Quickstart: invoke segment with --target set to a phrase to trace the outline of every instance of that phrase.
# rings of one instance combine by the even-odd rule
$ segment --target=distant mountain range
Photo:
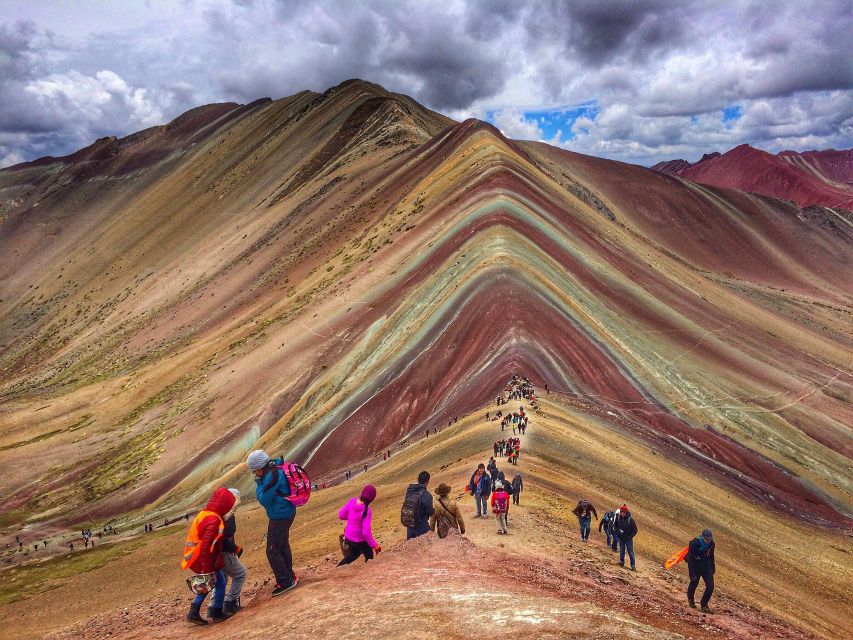
[[[853,209],[853,149],[796,152],[784,151],[774,155],[743,143],[724,154],[716,152],[704,155],[700,160],[692,164],[682,159],[664,161],[654,165],[653,169],[669,175],[679,176],[698,183],[741,190],[793,201],[801,206],[817,205],[849,209]]]

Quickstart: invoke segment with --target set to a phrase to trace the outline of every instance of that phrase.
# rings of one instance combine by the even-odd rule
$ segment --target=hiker
[[[375,555],[381,552],[381,548],[374,538],[371,531],[372,511],[369,505],[375,500],[377,493],[376,488],[368,483],[362,490],[359,498],[351,498],[339,511],[338,516],[340,520],[347,521],[343,536],[348,553],[337,565],[341,566],[349,564],[356,560],[359,556],[364,555],[365,562],[373,559]]]
[[[215,576],[215,596],[212,602],[212,608],[208,610],[209,616],[214,622],[221,622],[229,617],[223,610],[223,603],[225,595],[226,578],[222,570],[223,564],[222,549],[224,525],[223,517],[230,512],[236,501],[235,497],[226,487],[219,487],[214,492],[205,509],[201,510],[191,524],[188,533],[181,568],[192,570],[195,575],[188,582],[202,581],[209,585],[212,577]],[[208,594],[208,590],[197,594],[186,617],[192,624],[205,625],[209,623],[200,614],[200,608]]]
[[[606,537],[606,546],[615,552],[617,549],[617,537],[614,528],[614,521],[618,510],[614,509],[605,513],[600,520],[598,529],[600,533],[603,526]]]
[[[249,470],[255,474],[257,500],[264,506],[269,519],[267,535],[266,556],[277,581],[271,595],[278,596],[296,587],[298,582],[292,568],[292,554],[289,542],[289,533],[297,512],[294,505],[287,497],[290,493],[289,481],[278,466],[284,463],[281,459],[272,460],[264,450],[255,450],[249,454],[247,462]]]
[[[498,472],[498,468],[495,460],[492,456],[489,461],[487,469],[489,471],[491,478],[493,484],[497,478]]]
[[[477,508],[477,517],[489,517],[487,511],[487,501],[491,492],[492,485],[490,476],[486,473],[484,464],[480,463],[471,478],[468,488],[470,494],[475,497],[475,501]]]
[[[688,552],[685,558],[688,566],[690,581],[687,592],[689,606],[695,609],[694,595],[701,577],[705,585],[704,592],[700,602],[701,612],[712,615],[713,611],[707,606],[714,591],[714,584],[715,562],[714,555],[715,545],[711,530],[706,528],[698,537],[691,541],[688,547]]]
[[[222,551],[223,564],[222,571],[226,578],[231,578],[231,584],[224,597],[223,612],[228,615],[233,615],[241,609],[240,596],[247,574],[247,570],[240,559],[244,549],[235,543],[236,525],[235,512],[240,503],[240,492],[235,488],[227,489],[235,498],[234,504],[230,510],[224,517],[224,525]],[[213,618],[213,605],[208,610],[208,617]],[[216,602],[218,593],[215,587],[212,602]]]
[[[439,538],[445,538],[451,530],[457,531],[463,536],[465,532],[465,526],[462,514],[456,501],[447,499],[452,488],[446,484],[441,483],[436,490],[438,498],[434,513],[430,518],[429,523],[430,529],[438,534]]]
[[[635,558],[633,544],[633,540],[638,531],[637,526],[627,506],[624,503],[620,508],[614,522],[614,527],[615,533],[618,539],[620,558],[619,562],[620,566],[624,566],[625,553],[627,550],[630,560],[631,570],[636,571]]]
[[[410,484],[407,489],[401,513],[401,523],[407,528],[407,539],[415,538],[430,531],[429,518],[434,514],[433,497],[426,489],[431,476],[427,471],[423,471],[418,475],[417,484]]]
[[[512,481],[512,490],[513,504],[520,505],[520,494],[523,489],[523,481],[522,474],[516,473]]]
[[[505,535],[508,533],[507,526],[507,516],[509,508],[509,496],[505,489],[502,482],[498,481],[495,485],[495,491],[491,497],[491,504],[493,513],[495,516],[498,528],[497,533]]]
[[[590,532],[592,515],[598,520],[597,512],[592,504],[585,499],[581,499],[575,508],[572,513],[578,517],[580,528],[582,541],[588,542]]]

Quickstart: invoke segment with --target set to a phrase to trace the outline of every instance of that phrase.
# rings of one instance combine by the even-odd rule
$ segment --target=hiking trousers
[[[520,504],[520,490],[517,490],[513,492],[513,504],[518,505]]]
[[[591,525],[591,515],[585,517],[579,516],[579,521],[581,536],[582,540],[586,541],[589,538]]]
[[[629,539],[625,540],[619,539],[620,564],[624,564],[625,557],[625,553],[627,550],[630,560],[630,565],[633,569],[635,566],[635,558],[633,546],[633,539]]]
[[[477,507],[477,516],[486,515],[488,514],[488,496],[478,493],[474,495]]]
[[[507,533],[507,513],[496,513],[495,516],[497,524],[498,530]]]
[[[222,572],[226,578],[231,578],[231,583],[224,597],[224,602],[235,602],[239,599],[247,574],[247,569],[235,553],[229,552],[222,552],[224,564]],[[213,596],[213,601],[216,602],[219,588],[218,586],[214,589]]]
[[[687,592],[688,599],[690,602],[694,602],[695,591],[696,591],[700,578],[704,581],[705,587],[703,595],[701,599],[701,606],[707,606],[714,591],[714,578],[712,573],[706,571],[706,573],[692,577],[691,577]]]
[[[374,558],[374,551],[367,542],[354,542],[346,538],[346,542],[350,550],[349,554],[340,561],[337,566],[341,566],[349,564],[356,560],[363,554],[366,562]]]
[[[291,549],[289,543],[289,531],[296,516],[286,519],[270,520],[268,526],[266,555],[276,579],[277,584],[281,586],[290,586],[294,580]]]

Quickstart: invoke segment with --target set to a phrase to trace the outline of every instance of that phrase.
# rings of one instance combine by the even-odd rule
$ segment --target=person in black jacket
[[[606,537],[606,544],[613,552],[617,551],[617,537],[615,533],[614,526],[615,519],[618,513],[617,509],[606,512],[602,517],[598,529],[600,533],[603,526]]]
[[[226,577],[231,579],[231,583],[224,600],[223,610],[225,614],[232,615],[241,609],[240,596],[247,574],[247,569],[240,559],[244,549],[235,543],[236,523],[235,512],[240,502],[240,491],[234,488],[228,488],[235,498],[235,502],[230,512],[223,517],[224,524],[222,554],[224,564],[222,570]],[[209,618],[212,612],[208,611]]]
[[[434,514],[433,497],[427,490],[427,486],[431,476],[427,471],[422,471],[418,477],[418,483],[409,485],[406,494],[407,499],[410,495],[417,495],[419,499],[418,506],[415,512],[415,527],[407,527],[407,539],[415,538],[430,531],[429,518]]]
[[[590,531],[592,516],[594,515],[597,521],[598,519],[597,512],[592,504],[585,499],[581,499],[572,512],[578,518],[582,541],[588,542]]]
[[[620,557],[619,564],[624,567],[625,554],[627,550],[629,556],[632,571],[636,570],[633,544],[633,540],[638,531],[637,526],[627,506],[624,503],[620,508],[619,512],[614,521],[614,530],[618,540]]]
[[[700,578],[705,582],[705,589],[700,602],[702,612],[710,614],[714,612],[707,606],[714,591],[714,580],[715,566],[714,553],[715,545],[711,530],[706,528],[701,535],[691,541],[689,545],[686,560],[688,566],[690,581],[687,592],[688,600],[691,609],[696,607],[694,599],[696,589]]]

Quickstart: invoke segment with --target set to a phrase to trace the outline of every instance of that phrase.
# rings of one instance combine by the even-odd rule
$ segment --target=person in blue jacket
[[[687,593],[690,608],[696,608],[694,597],[700,578],[705,582],[705,589],[700,602],[702,612],[709,614],[714,613],[708,606],[714,590],[715,561],[714,556],[715,545],[711,530],[706,528],[699,536],[691,541],[688,547],[688,552],[685,558],[688,566],[690,581]]]
[[[248,455],[247,466],[255,475],[257,500],[264,506],[269,519],[267,537],[267,558],[277,581],[271,595],[276,596],[286,592],[297,586],[298,580],[293,571],[292,553],[289,542],[289,532],[295,518],[296,508],[287,498],[290,494],[290,487],[287,479],[279,467],[284,461],[280,459],[270,459],[269,455],[262,450],[255,450]]]

